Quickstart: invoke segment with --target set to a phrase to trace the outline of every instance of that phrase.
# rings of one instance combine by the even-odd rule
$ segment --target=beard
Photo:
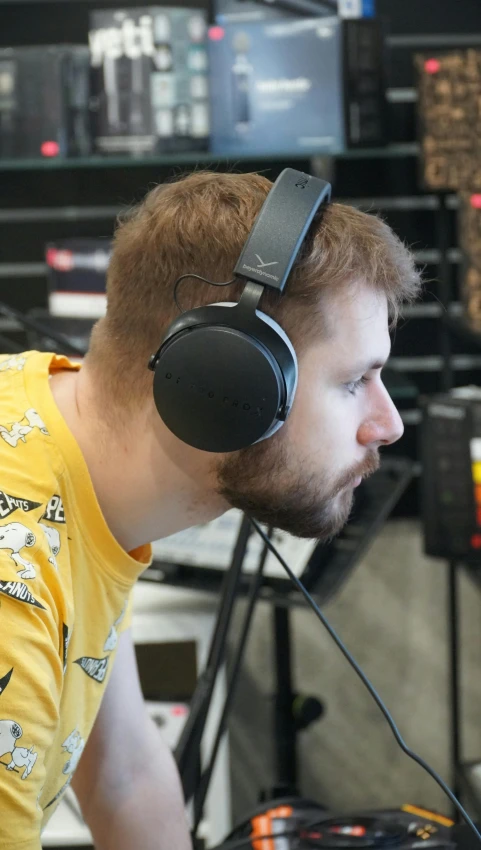
[[[308,457],[301,460],[294,458],[288,444],[274,438],[225,456],[216,468],[218,492],[233,508],[239,509],[258,522],[284,531],[301,538],[316,538],[323,542],[334,538],[348,520],[354,500],[354,480],[360,476],[364,478],[372,474],[379,468],[380,462],[377,450],[370,450],[364,460],[337,474],[314,471]]]

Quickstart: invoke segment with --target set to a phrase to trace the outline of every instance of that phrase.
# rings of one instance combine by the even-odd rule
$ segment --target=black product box
[[[474,191],[481,188],[481,49],[470,48],[465,50],[455,50],[444,53],[418,53],[414,58],[417,75],[418,101],[418,131],[422,152],[421,164],[422,172],[422,181],[426,189]]]
[[[54,45],[43,47],[24,47],[0,49],[0,158],[11,158],[88,156],[91,150],[89,118],[89,52],[87,47],[71,45]]]
[[[110,239],[95,238],[74,238],[54,241],[46,244],[45,257],[47,266],[49,289],[49,311],[51,315],[59,317],[73,317],[89,319],[98,319],[106,313],[106,274],[111,254],[112,245]]]
[[[462,253],[461,278],[461,298],[465,317],[474,330],[481,331],[481,193],[459,192],[458,231],[458,240]]]
[[[376,19],[343,20],[333,16],[318,18],[286,18],[282,20],[232,20],[231,15],[218,15],[218,25],[209,31],[209,55],[211,90],[211,148],[214,153],[232,155],[250,154],[337,153],[351,148],[386,144],[386,123],[383,34],[380,24]]]
[[[481,388],[475,387],[457,388],[451,392],[422,399],[421,406],[423,414],[421,433],[422,464],[423,468],[422,485],[422,508],[425,548],[426,554],[453,559],[460,559],[473,564],[481,564]]]
[[[160,7],[147,7],[119,10],[99,10],[90,13],[90,40],[92,128],[97,152],[104,154],[127,154],[138,155],[207,149],[209,138],[209,87],[206,12],[197,9]]]

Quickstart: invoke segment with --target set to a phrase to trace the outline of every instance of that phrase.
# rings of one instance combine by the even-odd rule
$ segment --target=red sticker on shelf
[[[58,143],[54,141],[46,141],[42,143],[40,150],[43,156],[50,157],[57,156],[60,151],[60,147]]]
[[[434,58],[432,58],[425,61],[424,66],[425,71],[430,74],[434,74],[439,72],[441,68],[441,64],[439,60]]]

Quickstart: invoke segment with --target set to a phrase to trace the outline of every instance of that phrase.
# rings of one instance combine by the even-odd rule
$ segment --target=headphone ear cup
[[[237,328],[212,324],[190,326],[169,337],[161,349],[155,370],[153,390],[156,407],[166,426],[182,441],[198,449],[211,452],[229,452],[244,448],[260,440],[277,422],[279,413],[285,405],[286,390],[282,372],[273,354],[260,340]]]

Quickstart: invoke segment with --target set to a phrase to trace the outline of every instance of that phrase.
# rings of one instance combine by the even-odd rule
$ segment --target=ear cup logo
[[[307,186],[308,182],[308,177],[303,177],[305,178],[301,178],[295,183],[295,187],[303,189]]]
[[[210,390],[204,385],[197,384],[191,381],[185,380],[180,377],[176,377],[170,372],[166,372],[164,378],[168,381],[173,381],[176,385],[180,385],[192,392],[202,395],[223,405],[238,409],[251,416],[262,417],[263,407],[253,405],[246,401],[242,401],[231,396],[214,392],[213,390]]]

